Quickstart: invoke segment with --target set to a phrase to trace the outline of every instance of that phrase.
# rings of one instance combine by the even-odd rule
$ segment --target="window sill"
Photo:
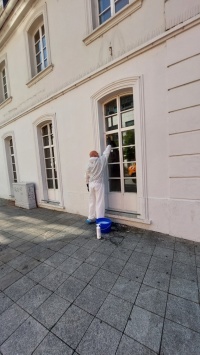
[[[12,97],[9,97],[9,98],[5,100],[0,103],[0,109],[1,109],[12,101]]]
[[[83,43],[84,42],[86,46],[101,36],[106,32],[116,25],[124,19],[129,16],[140,8],[141,8],[143,0],[135,0],[134,2],[128,5],[118,13],[116,14],[94,30],[93,32],[83,39]]]
[[[53,65],[52,64],[50,65],[42,71],[36,75],[26,84],[28,88],[35,84],[44,77],[50,73],[53,69]]]

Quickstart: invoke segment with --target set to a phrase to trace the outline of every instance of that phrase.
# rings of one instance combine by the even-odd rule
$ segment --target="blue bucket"
[[[99,224],[100,225],[101,233],[109,233],[111,230],[112,221],[110,219],[106,218],[99,218],[97,219],[96,220],[96,224]]]

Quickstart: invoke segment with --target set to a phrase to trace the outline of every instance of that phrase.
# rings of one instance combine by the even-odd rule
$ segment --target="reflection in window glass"
[[[129,112],[125,112],[121,114],[121,124],[122,128],[129,127],[134,125],[134,111],[127,111]]]
[[[115,12],[117,12],[122,9],[122,8],[128,4],[129,4],[129,0],[117,0],[115,4]]]
[[[56,168],[56,163],[54,154],[53,137],[52,128],[52,124],[50,123],[48,124],[47,124],[41,128],[41,132],[43,136],[43,145],[45,161],[47,184],[49,189],[58,189],[57,173]]]
[[[133,130],[127,130],[129,131],[122,132],[122,145],[125,146],[135,144],[135,131]]]
[[[124,176],[127,177],[136,177],[136,163],[132,162],[130,163],[125,163],[124,166]]]
[[[99,24],[101,24],[108,20],[111,16],[111,11],[109,8],[108,10],[104,12],[104,13],[99,16]]]
[[[106,131],[109,131],[114,130],[118,128],[118,119],[116,115],[114,116],[106,117],[105,119],[106,127]]]
[[[120,165],[118,164],[109,164],[108,167],[109,173],[109,177],[111,178],[116,177],[120,177]]]
[[[117,103],[116,99],[111,101],[105,105],[105,116],[111,115],[115,113],[117,113]]]
[[[120,110],[122,111],[130,109],[134,108],[133,107],[133,95],[128,95],[126,96],[122,96],[120,99]]]
[[[51,189],[53,189],[54,188],[53,183],[53,179],[47,179],[48,188]]]
[[[121,183],[119,179],[111,179],[113,180],[109,180],[109,188],[110,192],[121,192]]]
[[[113,149],[112,148],[108,161],[108,163],[116,163],[120,161],[119,153],[119,149],[117,148]]]
[[[44,146],[48,146],[49,144],[49,137],[47,136],[45,137],[43,137],[43,144]]]
[[[135,179],[124,179],[124,191],[127,192],[132,192],[136,193],[137,191],[137,180]]]
[[[102,12],[110,6],[110,0],[98,0],[99,6],[99,13],[101,13]]]
[[[135,161],[136,159],[135,147],[126,147],[128,148],[123,148],[123,161],[126,162]]]

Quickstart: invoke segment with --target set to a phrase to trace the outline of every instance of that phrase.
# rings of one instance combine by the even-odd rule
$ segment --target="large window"
[[[2,103],[9,98],[9,93],[8,80],[8,76],[6,62],[6,58],[4,58],[0,63],[0,103]]]
[[[47,67],[48,64],[47,53],[46,41],[45,30],[43,23],[42,26],[39,27],[34,35],[34,40],[35,58],[36,72],[38,73]]]
[[[10,154],[11,162],[12,170],[13,182],[17,182],[17,175],[16,166],[15,157],[14,150],[13,141],[12,137],[9,141]]]
[[[124,7],[129,4],[129,0],[98,0],[98,4],[99,20],[99,24],[101,24],[103,23]]]
[[[55,155],[54,148],[54,138],[52,130],[52,123],[48,123],[41,127],[41,132],[43,144],[44,156],[45,161],[46,177],[48,189],[52,189],[54,190],[58,189],[58,182],[57,171]]]

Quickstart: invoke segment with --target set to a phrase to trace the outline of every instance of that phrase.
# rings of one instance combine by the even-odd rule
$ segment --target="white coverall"
[[[111,149],[111,145],[108,145],[103,153],[104,154],[100,157],[91,157],[89,160],[88,166],[86,172],[86,184],[90,183],[89,184],[89,214],[88,219],[92,220],[96,218],[100,218],[104,217],[105,213],[105,209],[104,186],[103,175],[110,153]]]

